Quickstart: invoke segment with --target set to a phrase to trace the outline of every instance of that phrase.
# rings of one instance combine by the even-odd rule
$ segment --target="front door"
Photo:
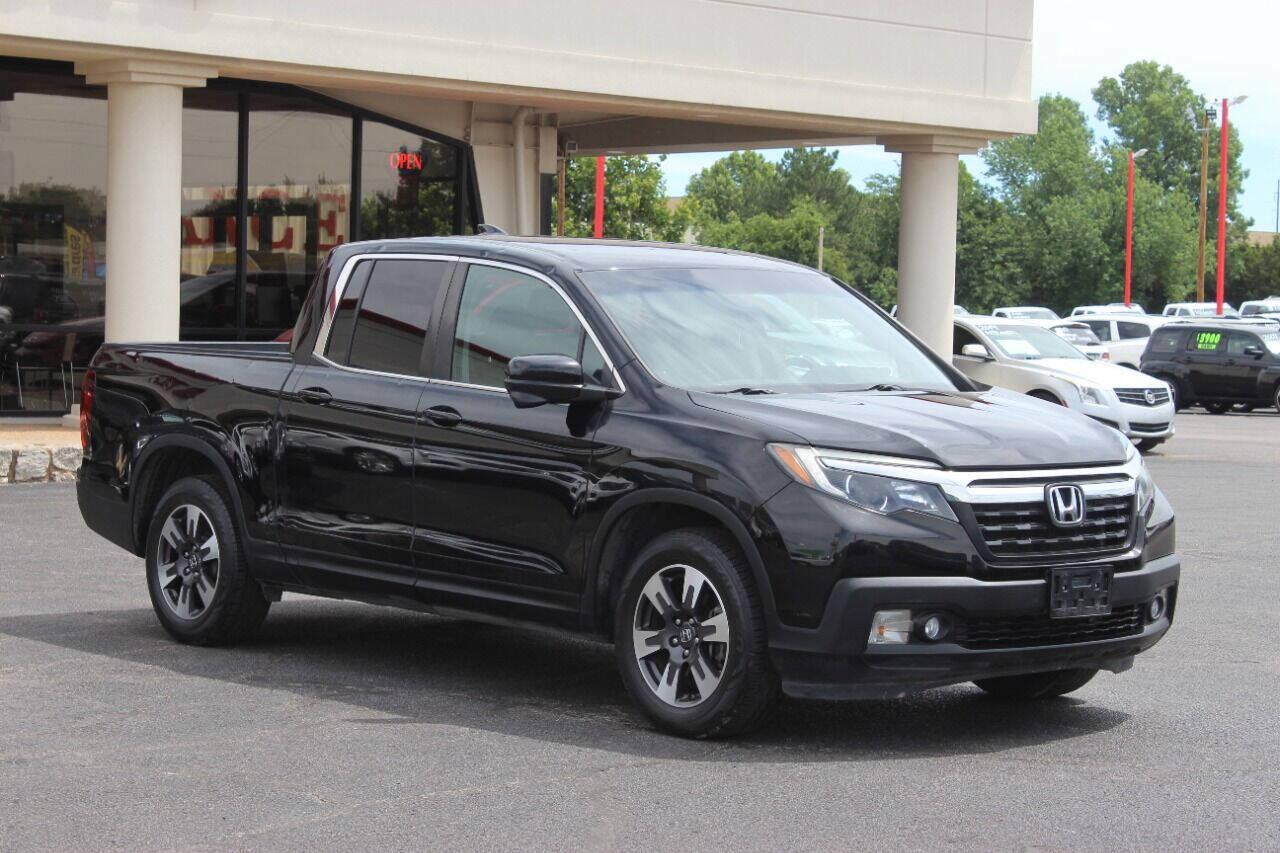
[[[421,596],[439,605],[455,604],[513,616],[572,622],[576,618],[586,546],[579,524],[591,487],[592,438],[600,406],[552,405],[517,410],[503,386],[507,361],[518,355],[559,354],[577,357],[594,381],[609,385],[617,382],[576,312],[549,279],[503,266],[473,263],[458,277],[446,305],[434,379],[423,396],[416,454],[417,550],[422,571]]]
[[[400,258],[355,259],[340,285],[334,317],[322,335],[314,363],[296,370],[281,400],[282,432],[280,535],[303,583],[365,595],[410,596],[413,582],[413,449],[416,421],[429,367],[429,329],[440,308],[452,262]]]
[[[1258,396],[1258,384],[1260,375],[1265,366],[1265,358],[1255,354],[1249,354],[1245,350],[1251,348],[1267,353],[1259,336],[1249,332],[1229,332],[1227,339],[1227,346],[1224,372],[1231,396],[1241,400],[1252,400]]]

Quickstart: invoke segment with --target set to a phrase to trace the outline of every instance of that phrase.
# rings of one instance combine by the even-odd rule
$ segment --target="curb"
[[[0,485],[11,484],[74,481],[82,461],[82,452],[79,446],[50,448],[42,447],[0,448]]]

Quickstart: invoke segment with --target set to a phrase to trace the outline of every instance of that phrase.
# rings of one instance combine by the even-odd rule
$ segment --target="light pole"
[[[1222,98],[1222,118],[1220,136],[1220,160],[1216,283],[1217,287],[1216,300],[1216,316],[1222,316],[1224,303],[1226,247],[1226,219],[1227,199],[1229,126],[1228,107],[1239,104],[1246,100],[1246,94],[1229,99]]]
[[[1126,224],[1125,267],[1124,276],[1124,301],[1126,308],[1131,305],[1131,288],[1132,266],[1134,199],[1135,167],[1135,160],[1146,154],[1148,149],[1144,148],[1134,152],[1131,148],[1128,153],[1128,170]]]
[[[1203,125],[1200,124],[1194,111],[1189,111],[1191,119],[1201,137],[1202,145],[1200,172],[1200,191],[1198,215],[1198,238],[1197,257],[1196,302],[1205,302],[1206,237],[1207,225],[1207,180],[1209,149],[1209,138],[1212,128],[1212,123],[1217,117],[1216,107],[1208,106],[1203,111]]]

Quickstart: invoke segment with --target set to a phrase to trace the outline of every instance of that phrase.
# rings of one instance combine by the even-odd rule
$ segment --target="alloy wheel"
[[[158,586],[162,598],[173,615],[182,620],[194,620],[204,614],[213,601],[219,577],[220,555],[218,539],[208,516],[195,505],[185,504],[174,509],[165,521],[161,531],[155,563]]]
[[[708,577],[690,565],[676,564],[660,569],[651,576],[641,591],[633,618],[633,648],[639,670],[650,690],[666,705],[682,708],[695,706],[710,698],[722,680],[728,658],[730,633],[728,618],[721,596]]]

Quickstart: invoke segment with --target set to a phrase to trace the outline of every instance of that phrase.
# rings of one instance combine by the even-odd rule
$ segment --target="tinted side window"
[[[1174,330],[1169,331],[1159,331],[1153,334],[1148,344],[1148,351],[1154,353],[1171,353],[1176,351],[1180,346],[1181,332]]]
[[[1254,335],[1239,333],[1233,333],[1228,336],[1227,349],[1227,355],[1245,355],[1245,348],[1249,346],[1262,347],[1261,341]]]
[[[356,315],[347,365],[354,367],[404,375],[418,375],[431,314],[450,266],[447,262],[406,260],[379,260],[374,263]]]
[[[507,363],[515,356],[542,354],[559,354],[578,358],[588,373],[598,372],[597,381],[603,381],[604,366],[603,358],[564,299],[546,283],[531,276],[501,268],[473,264],[468,270],[459,308],[450,374],[452,381],[497,388],[503,387]]]
[[[1118,337],[1123,340],[1132,339],[1137,339],[1147,337],[1151,334],[1150,328],[1143,324],[1123,321],[1117,321]]]
[[[329,336],[324,353],[327,358],[339,364],[346,364],[350,348],[351,336],[354,329],[357,312],[373,263],[367,261],[357,264],[349,276],[333,318]]]
[[[1100,341],[1111,341],[1111,321],[1105,320],[1091,320],[1085,322],[1093,331]]]
[[[1188,335],[1186,349],[1190,351],[1203,353],[1220,352],[1223,346],[1224,333],[1217,331],[1193,331]]]
[[[970,344],[980,343],[976,337],[966,329],[957,325],[954,329],[953,342],[953,355],[960,355],[964,346]]]

